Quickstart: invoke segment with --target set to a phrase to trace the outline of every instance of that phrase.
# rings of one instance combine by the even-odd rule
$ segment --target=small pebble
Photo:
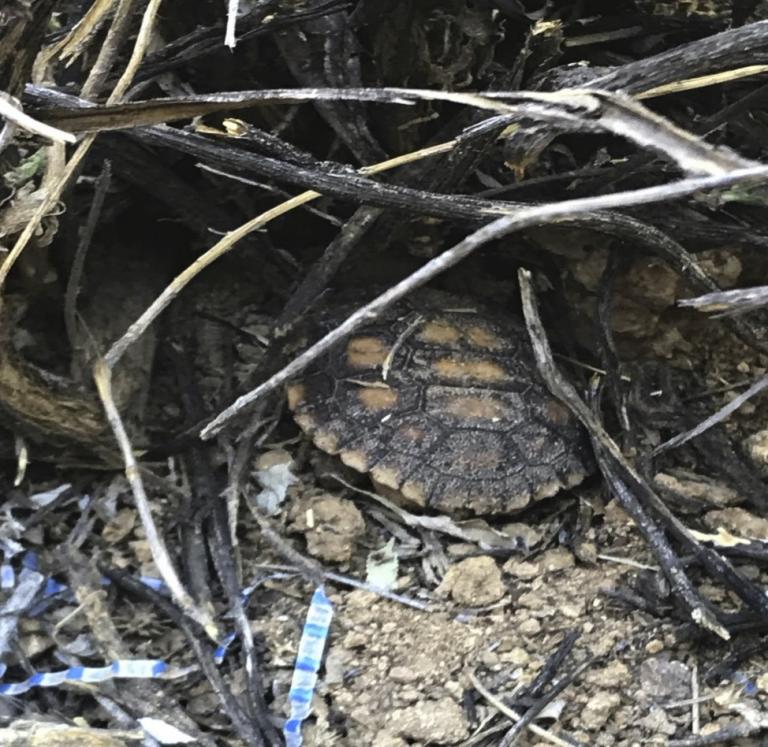
[[[603,728],[612,714],[619,706],[621,702],[619,695],[612,692],[605,692],[601,691],[592,696],[588,701],[581,713],[580,721],[582,725],[591,730],[597,730]]]
[[[526,635],[534,635],[538,634],[541,630],[541,623],[537,619],[533,618],[528,618],[518,625],[518,630],[522,633]]]
[[[664,650],[664,645],[663,641],[657,639],[653,639],[646,644],[645,650],[648,654],[655,655],[659,653]]]
[[[408,740],[417,740],[432,743],[453,745],[465,740],[469,734],[469,730],[464,713],[458,704],[452,698],[443,698],[435,701],[424,701],[403,709],[395,709],[391,714],[391,728],[398,735]]]
[[[498,601],[506,594],[506,587],[503,582],[501,572],[494,559],[488,556],[481,556],[467,559],[453,565],[449,568],[436,592],[443,595],[450,595],[457,604],[469,607],[482,607]]]

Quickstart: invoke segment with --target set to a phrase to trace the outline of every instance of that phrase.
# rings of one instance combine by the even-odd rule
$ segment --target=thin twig
[[[699,311],[713,314],[713,318],[744,313],[768,305],[768,286],[758,286],[756,287],[713,292],[692,298],[678,300],[677,305],[683,307],[692,307]]]
[[[661,571],[659,567],[638,562],[628,558],[624,558],[605,554],[598,554],[596,558],[625,565],[642,570],[647,570],[656,572]]]
[[[669,450],[677,447],[698,436],[729,417],[745,403],[768,386],[768,374],[754,382],[747,390],[736,397],[724,406],[689,430],[675,436],[656,447],[652,453],[654,457]]]
[[[101,172],[94,186],[94,192],[90,208],[77,247],[70,271],[65,292],[64,311],[65,325],[71,349],[74,352],[79,348],[76,319],[76,306],[81,284],[86,255],[91,244],[94,233],[100,217],[104,202],[111,180],[111,165],[110,161],[105,161]]]
[[[430,607],[429,603],[411,597],[387,590],[364,581],[359,580],[349,576],[332,572],[325,572],[324,577],[339,584],[367,591],[387,599],[421,611],[430,611]]]
[[[18,127],[56,142],[65,143],[73,143],[77,140],[75,135],[39,121],[28,115],[20,108],[14,104],[10,96],[4,92],[0,92],[0,117],[12,123]]]
[[[136,127],[209,114],[223,108],[234,109],[269,103],[295,104],[310,101],[369,101],[399,105],[425,101],[445,101],[494,112],[494,116],[472,126],[471,130],[493,128],[526,120],[553,125],[561,129],[585,132],[609,132],[645,148],[660,152],[675,162],[682,170],[691,174],[718,174],[735,169],[756,166],[756,162],[741,156],[728,148],[714,146],[648,109],[625,93],[587,88],[567,88],[554,92],[516,91],[455,92],[391,87],[373,88],[307,88],[240,91],[192,96],[174,99],[149,100],[97,107],[70,106],[55,110],[42,110],[39,115],[53,122],[64,122],[72,131],[116,129],[122,127]]]
[[[699,695],[700,690],[698,670],[698,663],[695,661],[691,671],[691,730],[693,735],[699,734],[700,730],[700,705],[701,701]]]
[[[111,383],[111,372],[101,358],[94,367],[94,378],[107,418],[123,456],[126,477],[130,485],[152,555],[161,577],[168,587],[173,597],[183,610],[203,628],[213,641],[218,638],[218,630],[211,613],[197,605],[182,584],[171,558],[156,526],[133,450],[122,420],[113,399]]]
[[[149,47],[157,16],[162,0],[150,0],[142,16],[141,22],[128,63],[115,86],[107,102],[109,104],[120,101],[128,90]]]
[[[473,672],[467,672],[468,678],[475,689],[494,707],[501,713],[516,723],[522,718],[521,714],[509,707],[505,704],[484,686]],[[544,729],[534,724],[529,724],[528,729],[532,732],[546,741],[559,747],[573,747],[577,742],[563,739]]]
[[[636,498],[629,484],[634,488],[646,485],[638,472],[627,462],[618,446],[569,381],[565,379],[555,364],[546,334],[540,318],[529,271],[521,269],[518,273],[524,315],[538,369],[548,388],[583,424],[591,436],[601,470],[624,510],[628,512],[652,549],[666,576],[686,607],[693,621],[727,640],[731,637],[696,591],[686,573],[680,560],[673,551],[665,534]],[[701,546],[684,526],[656,497],[655,504],[661,504],[664,518],[668,525],[690,548],[702,551]],[[643,495],[652,495],[650,490]],[[617,467],[623,474],[617,474]]]
[[[111,71],[118,55],[128,34],[133,8],[136,0],[119,0],[111,23],[104,40],[94,61],[81,91],[81,96],[85,99],[96,98],[100,94],[104,83]],[[107,103],[117,103],[117,97]]]
[[[639,100],[643,100],[721,84],[765,73],[768,69],[768,65],[760,64],[745,66],[712,74],[703,75],[675,81],[642,91],[634,96]]]

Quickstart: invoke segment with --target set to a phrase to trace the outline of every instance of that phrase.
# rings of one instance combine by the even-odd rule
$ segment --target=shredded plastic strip
[[[75,667],[59,672],[36,672],[23,682],[5,684],[1,680],[8,668],[0,662],[0,697],[20,695],[35,687],[53,687],[68,682],[97,682],[114,678],[138,678],[179,677],[193,671],[196,667],[176,668],[161,660],[118,660],[107,666],[97,668]],[[36,553],[26,552],[22,557],[22,570],[20,578],[24,580],[31,575],[40,579],[34,594],[39,590],[39,585],[45,584],[40,596],[44,600],[26,612],[33,616],[45,610],[54,596],[74,597],[68,586],[38,574],[39,559]],[[227,634],[214,652],[215,664],[221,664],[226,656],[231,645],[236,639],[236,633]],[[15,553],[6,552],[6,558],[0,569],[0,576],[14,574],[10,588],[15,588],[16,575],[9,561]],[[142,576],[139,581],[161,593],[168,592],[162,580],[150,577]],[[242,601],[246,602],[258,585],[252,585],[241,592]],[[110,583],[108,579],[102,578],[102,583],[106,585]],[[15,618],[11,627],[15,629]]]
[[[14,569],[10,563],[3,562],[0,566],[0,589],[5,590],[13,589],[16,584],[16,577]]]
[[[80,682],[91,683],[100,682],[110,679],[151,679],[160,677],[167,674],[170,669],[166,663],[160,660],[118,660],[105,667],[82,667],[78,666],[57,672],[45,673],[37,672],[24,681],[16,683],[0,684],[0,696],[15,696],[23,694],[35,687],[55,687],[67,682]]]
[[[0,539],[0,545],[3,551],[3,560],[0,566],[0,589],[5,590],[13,589],[16,585],[16,573],[12,564],[13,558],[17,555],[23,552],[23,546],[18,542],[9,538]]]
[[[290,715],[283,728],[283,733],[287,747],[300,747],[303,740],[301,732],[302,724],[311,711],[311,702],[333,614],[333,607],[321,585],[314,592],[307,615],[301,638],[289,693]]]

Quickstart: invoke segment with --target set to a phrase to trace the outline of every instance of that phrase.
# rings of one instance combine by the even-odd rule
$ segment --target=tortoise
[[[346,465],[371,476],[376,484],[395,492],[409,503],[455,514],[508,513],[581,482],[591,469],[584,431],[564,406],[550,394],[538,373],[524,325],[474,300],[431,289],[416,292],[331,351],[288,388],[288,404],[299,427],[311,437],[318,448],[339,457]]]

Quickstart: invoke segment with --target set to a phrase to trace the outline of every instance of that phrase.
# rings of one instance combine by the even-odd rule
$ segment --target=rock
[[[504,662],[512,664],[519,667],[524,667],[529,662],[531,657],[527,651],[521,647],[515,647],[505,654],[503,658]]]
[[[503,570],[511,576],[518,579],[526,581],[531,580],[540,575],[539,563],[520,560],[516,558],[510,558],[503,566]]]
[[[584,600],[570,600],[562,603],[558,605],[558,610],[563,616],[573,620],[577,620],[583,617],[585,613],[586,603]]]
[[[535,635],[541,632],[542,627],[540,622],[535,618],[527,618],[519,624],[517,630],[525,635]]]
[[[453,565],[449,568],[436,592],[443,595],[449,595],[459,604],[469,607],[477,607],[491,604],[501,599],[506,594],[506,588],[502,580],[501,572],[493,558],[486,556],[481,556],[467,559]]]
[[[518,522],[506,524],[502,527],[502,532],[507,536],[516,538],[520,541],[522,548],[528,551],[541,541],[543,535],[541,532],[527,524]]]
[[[659,735],[670,736],[674,735],[677,729],[676,725],[670,721],[665,711],[661,707],[652,706],[648,714],[639,721],[639,725],[645,729],[650,735]]]
[[[593,731],[604,727],[611,715],[620,705],[621,701],[619,695],[613,692],[601,691],[590,697],[582,711],[580,720],[582,725],[586,728]]]
[[[733,489],[704,476],[697,475],[685,478],[680,477],[665,473],[657,473],[654,478],[654,484],[662,490],[667,490],[682,497],[719,506],[729,506],[743,502],[743,498]]]
[[[504,564],[503,570],[510,575],[521,580],[531,580],[541,575],[573,567],[575,563],[573,554],[565,548],[560,547],[548,550],[533,561],[526,561],[512,558]]]
[[[372,747],[407,747],[407,742],[400,737],[386,730],[382,730],[376,734],[372,743]]]
[[[742,273],[742,262],[738,252],[727,248],[705,249],[704,251],[696,254],[696,261],[705,273],[722,288],[729,288],[734,287]]]
[[[357,539],[365,532],[365,523],[361,513],[352,502],[329,494],[323,494],[301,502],[296,513],[296,519],[290,527],[291,531],[299,531],[305,534],[309,554],[325,561],[336,562],[345,562],[351,558]]]
[[[598,550],[596,544],[590,541],[574,543],[574,553],[577,559],[582,563],[590,565],[596,564],[598,559]]]
[[[764,476],[768,476],[768,428],[757,432],[748,437],[744,442],[745,451],[755,466]]]
[[[324,662],[325,675],[324,680],[326,687],[343,684],[345,672],[349,669],[350,664],[354,657],[352,651],[348,648],[343,647],[339,645],[330,646]]]
[[[644,645],[645,650],[648,654],[655,655],[661,653],[664,649],[664,641],[657,639],[652,639]]]
[[[651,657],[641,664],[639,672],[640,686],[638,694],[638,698],[647,702],[660,703],[682,700],[690,697],[691,677],[691,670],[680,661],[671,660],[664,655]]]
[[[390,670],[389,677],[393,682],[402,683],[409,683],[419,679],[419,674],[413,668],[402,666],[393,666]]]
[[[433,701],[423,701],[415,705],[393,711],[391,717],[392,723],[391,728],[395,734],[408,740],[416,740],[434,744],[456,744],[467,738],[469,730],[463,711],[455,701],[448,697]]]
[[[538,561],[540,567],[544,573],[548,573],[573,567],[575,563],[573,554],[568,549],[561,547],[548,550],[542,554]]]
[[[727,727],[734,725],[734,721],[729,718],[722,718],[718,719],[715,719],[704,724],[702,726],[699,733],[701,737],[705,737],[714,734]]]
[[[768,539],[768,520],[757,516],[742,508],[732,507],[730,508],[708,512],[704,517],[705,524],[713,530],[723,527],[731,533],[740,537],[764,541]]]
[[[538,591],[532,591],[521,595],[518,599],[517,602],[519,608],[525,608],[531,610],[548,610],[551,614],[551,603],[546,597],[546,596]]]
[[[606,504],[604,512],[604,519],[605,523],[614,527],[623,527],[633,524],[632,520],[615,499],[612,499]]]
[[[621,688],[627,685],[631,679],[628,667],[620,661],[613,661],[606,666],[588,671],[585,676],[585,681],[597,686],[607,688]]]

